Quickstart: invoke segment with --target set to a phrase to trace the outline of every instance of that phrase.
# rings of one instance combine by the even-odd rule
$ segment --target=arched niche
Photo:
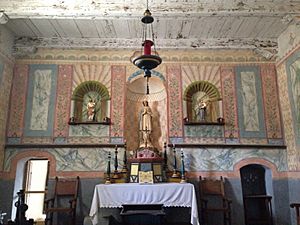
[[[142,141],[142,138],[140,130],[140,124],[141,114],[143,107],[143,101],[147,100],[150,107],[152,111],[152,120],[153,130],[150,136],[153,146],[158,149],[162,149],[163,145],[167,138],[167,97],[166,84],[165,77],[160,73],[156,71],[152,71],[152,75],[149,79],[149,90],[150,92],[147,96],[146,91],[146,79],[142,70],[139,70],[129,76],[127,80],[126,87],[125,122],[124,120],[125,125],[124,136],[126,140],[127,149],[137,149]]]
[[[106,118],[108,118],[110,106],[110,98],[109,93],[107,89],[104,85],[99,82],[95,81],[85,81],[77,86],[73,92],[71,103],[71,122],[101,122],[106,121]],[[95,103],[94,110],[94,119],[92,120],[88,118],[88,103],[91,101]]]
[[[186,89],[184,93],[184,114],[187,121],[192,122],[217,122],[219,118],[222,118],[222,99],[218,90],[214,85],[209,82],[205,81],[197,81],[190,84]],[[202,121],[200,121],[199,116],[199,106],[201,101],[206,104],[205,115],[205,119]]]

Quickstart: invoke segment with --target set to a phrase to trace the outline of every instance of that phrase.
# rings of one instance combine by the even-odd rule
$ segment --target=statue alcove
[[[87,81],[78,85],[75,89],[73,93],[71,102],[70,119],[70,124],[94,123],[98,123],[109,124],[109,118],[110,98],[109,93],[107,89],[104,85],[99,82],[95,81]],[[93,116],[91,117],[88,116],[88,106],[89,102],[94,102],[93,111]]]
[[[124,135],[126,140],[127,148],[131,150],[135,150],[139,148],[142,140],[140,129],[140,125],[141,113],[143,109],[143,101],[148,101],[150,107],[152,112],[152,122],[153,130],[151,133],[151,141],[153,146],[158,149],[162,149],[163,144],[166,140],[167,130],[167,95],[165,83],[165,79],[162,74],[156,71],[152,71],[152,76],[149,80],[149,87],[150,91],[149,95],[146,95],[146,80],[144,77],[143,71],[139,70],[134,73],[128,77],[127,82],[126,98],[125,109],[125,126]]]
[[[224,121],[222,111],[222,99],[218,90],[214,85],[206,81],[196,81],[189,85],[186,89],[184,93],[184,106],[185,116],[184,121],[186,125],[201,124],[211,125],[218,124],[224,124]]]

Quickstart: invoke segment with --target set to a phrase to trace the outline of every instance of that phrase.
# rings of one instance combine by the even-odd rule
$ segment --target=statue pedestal
[[[129,158],[128,160],[130,171],[129,182],[136,183],[152,183],[161,182],[165,181],[164,172],[163,173],[164,165],[164,159],[159,155],[159,151],[156,149],[152,147],[142,147],[137,150],[134,158]]]

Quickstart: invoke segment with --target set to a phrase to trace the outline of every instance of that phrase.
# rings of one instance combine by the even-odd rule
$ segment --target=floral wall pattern
[[[0,77],[0,172],[2,169],[5,151],[6,133],[6,129],[9,113],[9,96],[10,92],[6,90],[10,90],[12,84],[13,70],[13,66],[11,62],[5,60],[0,58],[0,66],[1,64]]]
[[[182,108],[181,77],[180,66],[177,65],[167,66],[167,71],[168,93],[168,109],[169,107],[168,113],[168,117],[169,125],[168,123],[169,131],[169,137],[182,137],[183,135],[183,129],[182,125],[183,123]]]
[[[280,121],[281,115],[280,117],[279,104],[278,91],[277,87],[276,76],[276,71],[275,66],[269,65],[265,65],[267,66],[261,66],[261,70],[262,86],[265,109],[265,120],[267,132],[267,135],[269,139],[269,141],[273,141],[274,144],[277,141],[281,142],[282,134],[282,129]]]
[[[68,133],[69,126],[67,125],[68,123],[68,118],[70,114],[70,101],[71,97],[72,79],[73,70],[72,65],[60,65],[58,68],[58,73],[57,88],[55,112],[54,137],[67,137]]]

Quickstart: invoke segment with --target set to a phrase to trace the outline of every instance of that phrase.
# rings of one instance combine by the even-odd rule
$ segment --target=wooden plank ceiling
[[[277,47],[277,39],[289,24],[298,22],[296,18],[300,16],[300,1],[274,0],[149,0],[149,7],[155,20],[153,25],[156,38],[156,44],[158,49],[187,49],[210,48],[245,48],[265,50],[273,54]],[[91,0],[87,1],[71,0],[50,0],[46,1],[30,0],[0,0],[0,9],[9,17],[9,21],[4,25],[16,36],[16,46],[20,48],[32,46],[39,48],[47,47],[54,48],[125,48],[135,49],[140,46],[142,24],[140,20],[146,7],[146,0]]]

